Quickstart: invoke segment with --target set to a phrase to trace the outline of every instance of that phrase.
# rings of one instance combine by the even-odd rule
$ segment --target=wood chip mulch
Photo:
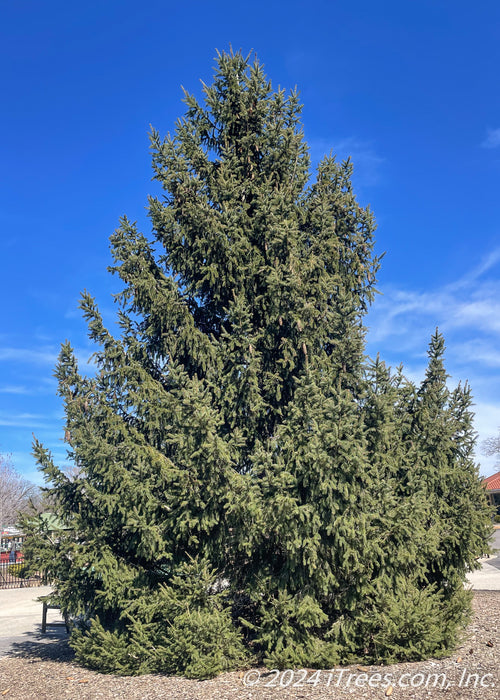
[[[430,698],[453,700],[460,698],[475,698],[483,700],[498,700],[500,696],[500,591],[481,591],[474,594],[474,617],[468,628],[462,644],[450,658],[382,667],[349,666],[326,671],[302,670],[274,672],[262,668],[224,674],[212,680],[200,681],[157,675],[134,677],[121,677],[96,673],[76,665],[65,641],[61,640],[46,643],[28,642],[18,645],[7,655],[0,658],[0,699],[13,700],[88,700],[120,698],[130,700],[155,700],[165,698],[181,700],[278,700],[332,698],[392,699],[419,700]]]

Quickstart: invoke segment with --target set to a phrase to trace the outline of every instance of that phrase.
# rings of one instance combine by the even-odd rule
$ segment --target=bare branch
[[[38,488],[15,471],[9,458],[0,454],[0,531],[6,527],[15,525],[18,519],[18,513],[28,508],[30,499],[36,495]]]

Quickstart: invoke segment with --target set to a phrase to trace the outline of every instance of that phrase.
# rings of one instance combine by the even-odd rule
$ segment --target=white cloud
[[[497,248],[486,254],[478,265],[476,265],[473,269],[466,273],[454,283],[447,285],[448,290],[454,290],[470,286],[473,283],[497,265],[500,261],[500,248]]]
[[[480,338],[475,338],[465,342],[453,342],[452,348],[452,357],[457,363],[462,364],[473,363],[478,365],[482,365],[486,368],[496,369],[500,369],[500,344],[494,344],[486,339]]]
[[[50,424],[46,421],[48,417],[40,414],[24,413],[15,414],[2,412],[0,415],[0,426],[15,428],[21,428],[38,429],[47,427]]]
[[[97,370],[97,367],[94,356],[94,353],[101,349],[96,345],[92,350],[75,348],[74,350],[76,359],[78,366],[79,372],[87,376],[91,376],[95,374]]]
[[[500,429],[500,405],[489,403],[477,403],[474,407],[475,418],[474,423],[475,427],[479,434],[479,438],[476,450],[476,456],[477,460],[480,464],[480,473],[484,476],[488,476],[499,471],[499,456],[487,456],[483,454],[483,443],[486,438],[497,436]]]
[[[500,275],[497,269],[500,265],[500,248],[490,253],[476,266],[454,282],[428,291],[388,287],[381,290],[384,294],[377,298],[366,322],[369,328],[367,350],[372,356],[379,351],[382,358],[396,365],[403,360],[405,375],[418,384],[422,379],[427,363],[426,353],[431,334],[437,325],[444,335],[446,344],[445,365],[450,376],[450,389],[460,381],[469,380],[476,405],[473,409],[476,415],[475,426],[479,436],[477,455],[483,475],[488,475],[498,470],[495,459],[482,455],[480,449],[483,440],[497,433],[500,422]]]
[[[343,159],[351,157],[354,166],[354,170],[362,184],[371,185],[376,184],[380,179],[380,172],[384,159],[378,155],[370,144],[353,138],[347,138],[333,144],[333,150],[339,157]]]
[[[384,162],[384,158],[377,154],[372,145],[368,142],[360,140],[354,137],[349,137],[338,140],[316,139],[309,140],[309,144],[312,162],[317,163],[326,155],[332,154],[336,156],[338,161],[343,161],[350,157],[353,163],[354,169],[354,177],[358,185],[365,186],[369,186],[377,184],[381,178],[381,169]]]
[[[16,347],[11,345],[0,347],[0,362],[29,366],[46,366],[54,368],[57,362],[60,351],[60,345],[45,346],[36,349],[21,347]],[[81,370],[87,374],[95,372],[95,363],[92,358],[94,352],[100,348],[96,346],[91,349],[79,347],[73,348],[76,359]],[[6,384],[4,389],[0,388],[0,393],[33,393],[32,389],[28,390],[14,390],[15,385]]]
[[[451,308],[451,312],[450,317],[447,322],[448,327],[457,328],[464,327],[475,328],[490,333],[500,334],[500,302],[488,295],[480,301],[457,303],[455,309]]]
[[[482,147],[491,149],[500,147],[500,128],[495,129],[487,129],[487,135],[485,139],[482,143]]]
[[[405,347],[413,345],[417,333],[421,334],[424,328],[428,335],[437,325],[447,334],[458,329],[462,331],[467,330],[472,334],[485,333],[498,339],[500,348],[500,279],[489,278],[485,275],[500,263],[500,248],[491,253],[475,268],[453,283],[425,292],[408,289],[403,290],[390,287],[380,290],[384,293],[377,298],[368,320],[371,341],[384,341],[393,336],[404,337]]]
[[[21,363],[50,365],[54,365],[57,359],[58,349],[52,348],[43,348],[39,349],[10,347],[0,347],[0,361],[11,361]]]
[[[31,390],[24,386],[16,385],[5,385],[0,387],[0,393],[3,394],[26,395],[32,394]]]
[[[476,417],[476,428],[487,437],[492,437],[498,434],[500,427],[500,404],[488,403],[478,403],[474,405],[474,410]]]

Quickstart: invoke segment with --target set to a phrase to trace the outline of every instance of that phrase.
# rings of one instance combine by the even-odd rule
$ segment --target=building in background
[[[500,472],[499,472],[484,479],[483,483],[486,489],[486,493],[491,504],[497,508],[497,512],[500,516]]]

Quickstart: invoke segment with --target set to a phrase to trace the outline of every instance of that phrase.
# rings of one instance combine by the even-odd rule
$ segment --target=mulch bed
[[[293,698],[366,698],[421,699],[425,698],[498,700],[500,696],[500,591],[481,591],[474,594],[474,617],[468,628],[462,644],[453,655],[445,659],[378,667],[353,666],[317,672],[312,670],[273,672],[263,668],[224,674],[207,682],[159,675],[124,677],[100,674],[83,668],[74,663],[71,651],[63,639],[45,643],[25,642],[15,645],[11,652],[0,659],[0,698],[23,700],[57,700],[65,698],[88,700],[119,698],[129,700],[154,700],[165,698],[180,700],[289,700]]]

